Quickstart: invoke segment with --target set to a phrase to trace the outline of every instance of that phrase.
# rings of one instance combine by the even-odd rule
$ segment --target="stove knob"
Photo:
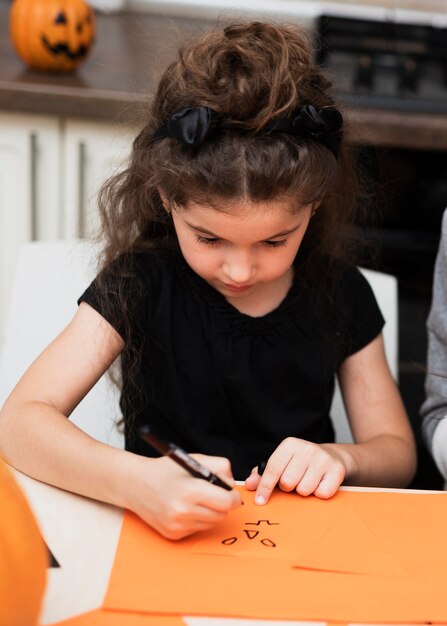
[[[373,88],[374,83],[374,79],[375,69],[373,59],[371,55],[367,54],[363,54],[359,56],[356,69],[354,81],[356,86],[362,88],[369,90]]]
[[[398,65],[399,86],[399,90],[415,93],[418,91],[419,85],[420,69],[418,64],[413,58],[407,57],[402,59],[401,59]]]

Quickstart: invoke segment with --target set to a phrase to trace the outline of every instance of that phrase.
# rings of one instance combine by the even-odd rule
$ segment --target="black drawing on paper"
[[[258,538],[261,544],[267,547],[276,547],[276,543],[272,539],[265,537],[259,537],[261,530],[253,529],[243,529],[242,532],[243,532],[242,539],[253,540]],[[246,522],[245,525],[251,525],[260,527],[264,523],[269,526],[278,525],[280,524],[269,520],[263,519],[255,522]],[[238,541],[240,537],[234,536],[225,539],[220,542],[224,545],[232,545]]]

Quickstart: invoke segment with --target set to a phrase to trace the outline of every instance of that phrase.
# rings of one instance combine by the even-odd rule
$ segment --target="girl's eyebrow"
[[[192,229],[201,233],[209,235],[209,236],[217,239],[221,239],[221,237],[201,226],[192,224],[186,220],[184,220],[187,225]],[[268,237],[263,241],[266,241],[288,235],[294,232],[301,226],[301,223],[289,229],[286,229],[282,231]]]

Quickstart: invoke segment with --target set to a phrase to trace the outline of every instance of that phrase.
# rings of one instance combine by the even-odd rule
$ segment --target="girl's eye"
[[[209,245],[215,245],[219,243],[221,241],[217,238],[207,237],[196,235],[196,239],[199,243],[203,243]]]
[[[271,241],[268,240],[263,242],[264,244],[265,245],[269,247],[275,248],[279,247],[284,246],[287,244],[287,240],[285,239],[281,240],[277,240]]]

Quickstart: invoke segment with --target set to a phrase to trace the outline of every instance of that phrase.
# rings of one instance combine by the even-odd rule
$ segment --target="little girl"
[[[260,504],[265,504],[276,485],[281,489],[329,499],[342,484],[404,487],[415,470],[415,446],[405,411],[386,362],[381,331],[384,321],[368,284],[353,264],[348,234],[356,209],[356,186],[347,148],[343,118],[330,93],[330,83],[313,63],[307,40],[298,28],[257,22],[229,26],[222,32],[206,34],[186,46],[162,76],[146,124],[136,138],[128,168],[105,185],[99,198],[106,245],[100,274],[81,297],[75,318],[31,366],[6,402],[0,418],[0,450],[12,465],[36,478],[66,489],[131,509],[166,537],[177,539],[215,524],[241,502],[238,494],[190,476],[168,458],[161,458],[135,434],[144,423],[163,439],[183,447],[225,480],[243,479]],[[118,356],[121,363],[125,451],[92,440],[66,418]],[[356,443],[336,444],[329,412],[337,373]],[[266,460],[262,476],[256,469]]]

